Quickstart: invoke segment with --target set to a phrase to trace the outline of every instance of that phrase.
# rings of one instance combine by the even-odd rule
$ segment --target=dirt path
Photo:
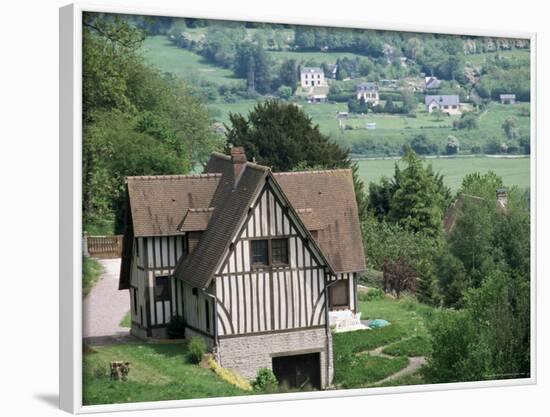
[[[122,290],[118,290],[118,281],[120,269],[120,258],[116,259],[107,259],[98,261],[104,266],[104,272],[98,282],[92,289],[83,302],[83,338],[95,338],[107,336],[122,336],[128,334],[128,329],[118,325],[130,308],[130,303],[128,291]]]
[[[409,363],[406,367],[395,373],[390,375],[383,379],[376,382],[375,385],[379,385],[392,380],[397,379],[402,376],[414,373],[422,367],[426,362],[426,357],[409,357]]]
[[[409,362],[406,367],[390,375],[385,378],[374,383],[371,385],[378,385],[401,377],[407,375],[414,373],[420,369],[426,362],[426,358],[422,356],[416,357],[408,357]],[[399,343],[409,338],[405,338],[393,343],[376,348],[372,350],[359,353],[367,353],[373,356],[379,356],[387,358],[394,358],[396,357],[383,353],[384,349],[396,343]]]

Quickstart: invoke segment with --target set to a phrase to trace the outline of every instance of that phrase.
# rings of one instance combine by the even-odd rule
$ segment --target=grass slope
[[[193,80],[193,81],[202,79],[219,84],[229,84],[237,82],[244,82],[244,79],[235,78],[232,70],[213,65],[206,60],[201,56],[193,52],[176,46],[165,36],[159,35],[145,38],[142,53],[145,59],[164,72],[170,72],[184,79]]]
[[[88,294],[99,279],[103,270],[102,265],[95,259],[83,256],[82,259],[82,266],[83,278],[82,288],[84,297],[88,295]]]
[[[247,393],[222,380],[211,371],[194,364],[189,364],[186,359],[187,350],[185,344],[126,344],[94,348],[92,353],[84,353],[83,380],[83,401],[85,405],[137,402],[230,396],[243,395]],[[110,361],[130,361],[131,369],[127,381],[111,381],[109,377],[109,369]]]
[[[489,171],[493,171],[498,175],[502,177],[505,184],[510,185],[515,185],[521,188],[528,188],[530,185],[530,157],[517,158],[473,157],[464,158],[456,157],[454,158],[434,158],[429,160],[436,172],[440,172],[444,175],[446,184],[455,192],[460,186],[463,178],[466,174],[474,172],[484,173]],[[400,161],[386,159],[374,160],[358,160],[359,174],[362,180],[367,184],[371,182],[378,182],[383,175],[389,178],[393,176],[395,163]]]

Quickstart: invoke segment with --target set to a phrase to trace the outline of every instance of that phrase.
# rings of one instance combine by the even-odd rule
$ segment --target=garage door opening
[[[318,352],[309,354],[286,356],[274,357],[272,360],[273,371],[280,385],[285,385],[290,388],[305,389],[321,389],[320,366],[320,355]]]

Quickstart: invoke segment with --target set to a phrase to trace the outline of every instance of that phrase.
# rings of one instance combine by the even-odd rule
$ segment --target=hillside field
[[[461,184],[464,176],[469,173],[476,172],[484,173],[489,171],[493,171],[498,175],[502,177],[505,184],[509,186],[515,185],[521,188],[530,188],[530,157],[506,158],[486,157],[475,157],[433,158],[428,159],[436,172],[441,172],[445,177],[445,182],[453,191],[457,191]],[[393,177],[395,162],[400,162],[392,159],[373,159],[369,160],[358,160],[360,176],[367,186],[370,182],[378,182],[383,175],[389,178]]]
[[[240,79],[235,77],[232,70],[211,64],[201,56],[186,49],[176,47],[165,35],[147,37],[144,42],[142,50],[142,54],[146,60],[164,72],[170,72],[181,78],[194,81],[199,80],[203,80],[213,82],[219,84],[229,84],[237,82],[245,82],[245,79]]]

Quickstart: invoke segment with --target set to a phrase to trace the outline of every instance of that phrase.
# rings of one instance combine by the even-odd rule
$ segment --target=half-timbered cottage
[[[346,312],[354,316],[357,311],[357,274],[366,269],[351,170],[336,170],[274,173],[267,167],[248,162],[242,148],[233,147],[230,155],[213,153],[202,175],[129,177],[127,181],[128,197],[127,221],[119,288],[129,290],[131,299],[132,333],[142,337],[166,337],[166,326],[176,315],[184,319],[186,337],[199,336],[205,338],[221,365],[252,379],[260,367],[272,368],[279,380],[294,386],[309,384],[316,388],[324,388],[332,382],[332,342],[330,329],[331,315]]]

